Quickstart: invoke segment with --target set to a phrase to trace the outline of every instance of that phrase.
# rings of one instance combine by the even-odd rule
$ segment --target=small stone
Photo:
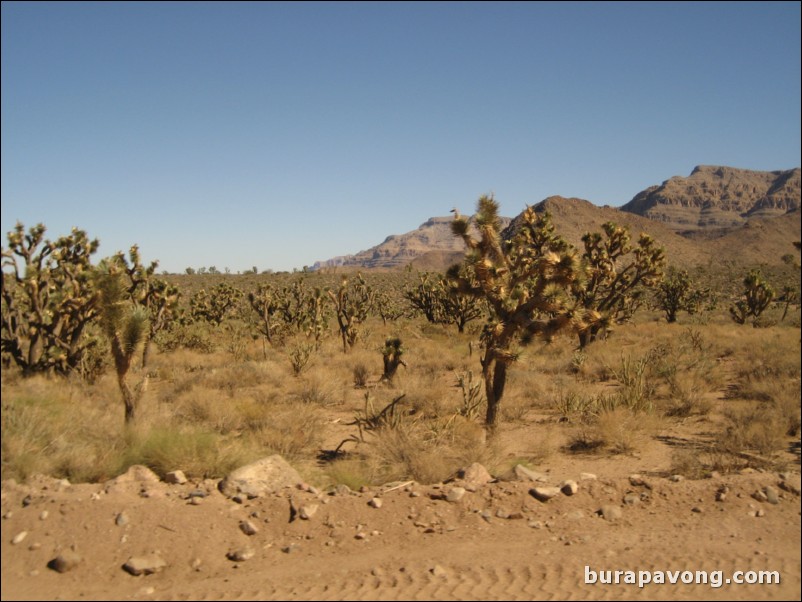
[[[542,502],[546,502],[560,494],[560,488],[556,487],[535,487],[531,489],[530,488],[529,493],[538,500]]]
[[[341,483],[336,486],[334,492],[335,490],[336,495],[340,495],[342,496],[349,495],[353,492],[352,491],[347,485]]]
[[[583,519],[585,515],[582,511],[577,510],[569,513],[565,515],[566,519],[574,521]]]
[[[641,501],[640,495],[633,493],[627,493],[623,498],[623,503],[627,505],[635,505],[640,503]]]
[[[674,482],[676,483],[681,482],[685,479],[683,475],[676,474],[669,477],[669,481]]]
[[[644,487],[648,489],[652,489],[650,482],[643,478],[643,476],[639,474],[633,474],[629,476],[630,484],[633,486]]]
[[[315,514],[319,508],[319,504],[306,504],[301,506],[298,512],[299,516],[302,520],[310,520]]]
[[[768,498],[766,494],[762,491],[758,490],[753,493],[752,496],[755,500],[762,502],[764,502],[768,501]]]
[[[169,472],[165,475],[165,482],[169,484],[184,484],[188,481],[185,475],[182,470],[177,470]]]
[[[236,562],[243,562],[248,560],[253,557],[255,553],[253,549],[249,547],[245,547],[229,551],[225,556],[230,560]]]
[[[755,516],[757,517],[761,517],[765,516],[765,510],[762,508],[759,509],[755,511]]]
[[[34,543],[31,543],[28,549],[32,551],[33,551],[37,550],[41,548],[41,543],[37,542],[32,542]]]
[[[513,469],[513,472],[518,481],[548,482],[548,475],[530,469],[518,463]]]
[[[484,466],[478,463],[474,463],[470,466],[460,471],[459,474],[460,478],[469,486],[475,487],[480,487],[492,481],[493,478]]]
[[[447,571],[443,567],[439,565],[435,565],[434,567],[430,569],[430,573],[436,577],[440,577],[443,578],[447,576],[448,575]]]
[[[578,490],[578,484],[573,480],[566,480],[560,485],[560,489],[564,495],[570,496],[576,494]]]
[[[124,512],[120,512],[116,517],[115,520],[115,524],[118,526],[124,526],[128,524],[129,523],[129,519],[128,515]]]
[[[363,540],[367,538],[367,534],[364,532],[360,531],[355,534],[355,539],[359,540]]]
[[[445,498],[448,502],[456,503],[460,501],[464,496],[466,492],[466,489],[462,487],[452,487],[448,492]]]
[[[779,492],[775,488],[771,486],[767,486],[765,489],[765,494],[768,502],[772,504],[779,504],[780,501],[779,496]]]
[[[192,497],[190,497],[189,501],[189,505],[193,505],[197,506],[202,504],[204,498],[196,496]]]
[[[604,505],[598,512],[605,520],[612,521],[621,519],[623,514],[621,508],[617,506],[613,505]]]
[[[580,480],[584,481],[585,480],[597,480],[597,475],[592,473],[590,473],[584,472],[580,474]]]
[[[17,545],[23,541],[27,536],[28,532],[26,531],[21,531],[21,532],[14,536],[11,542],[13,545]]]
[[[247,535],[250,536],[257,534],[259,530],[256,525],[252,522],[248,520],[244,520],[240,522],[239,527],[242,532]]]
[[[151,554],[145,556],[129,558],[127,562],[123,565],[123,569],[135,576],[153,574],[161,571],[167,564],[161,557],[156,554]]]
[[[284,553],[289,554],[294,552],[300,549],[300,545],[296,543],[292,543],[288,545],[283,547],[282,547],[281,551]]]
[[[698,506],[694,506],[691,510],[692,512],[697,513],[703,513],[703,509],[702,508]]]
[[[382,499],[377,497],[373,497],[368,503],[368,505],[374,508],[378,509],[382,507],[383,503]]]
[[[384,576],[386,574],[384,570],[380,567],[374,567],[371,571],[372,576],[380,577]]]
[[[487,509],[485,509],[480,513],[481,519],[482,517],[485,521],[490,522],[492,515],[491,511]]]
[[[49,514],[47,510],[44,510],[40,513],[39,518],[39,519],[43,521],[47,519],[49,515]]]
[[[507,511],[501,508],[500,508],[496,511],[495,516],[498,518],[504,519],[508,519],[510,515]]]
[[[59,573],[64,573],[73,569],[83,561],[82,557],[74,551],[68,550],[63,552],[49,562],[47,567]]]

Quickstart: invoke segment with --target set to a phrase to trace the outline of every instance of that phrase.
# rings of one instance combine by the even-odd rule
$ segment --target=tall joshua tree
[[[158,332],[166,328],[175,317],[177,310],[179,295],[178,289],[165,281],[154,277],[159,261],[153,261],[146,267],[141,263],[138,245],[134,245],[129,249],[128,260],[122,252],[118,252],[113,258],[115,265],[127,275],[126,292],[131,301],[145,310],[149,318],[149,330],[144,340],[142,356],[142,368],[146,367],[149,357],[150,343]]]
[[[146,339],[148,332],[148,317],[146,309],[133,302],[129,293],[125,273],[125,266],[117,257],[104,261],[98,266],[95,279],[99,295],[100,319],[103,329],[109,340],[120,390],[125,408],[125,421],[127,425],[135,420],[137,407],[147,383],[147,375],[133,388],[129,381],[129,372],[139,345]]]
[[[549,337],[564,329],[580,330],[599,317],[597,313],[584,311],[570,295],[570,289],[580,277],[579,261],[567,242],[555,234],[548,214],[540,215],[530,207],[523,213],[520,227],[510,240],[501,241],[497,202],[489,195],[479,199],[473,222],[479,234],[477,239],[471,232],[469,221],[457,215],[452,225],[453,234],[462,238],[468,249],[465,260],[465,271],[461,276],[458,269],[452,268],[448,274],[459,291],[486,300],[490,310],[490,317],[483,334],[484,352],[481,359],[487,402],[486,425],[492,432],[498,424],[498,409],[504,394],[508,367],[518,358],[513,348],[519,339],[524,345],[536,336]]]

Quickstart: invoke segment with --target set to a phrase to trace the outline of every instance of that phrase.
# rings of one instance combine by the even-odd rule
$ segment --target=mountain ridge
[[[534,205],[537,211],[549,211],[557,231],[578,249],[582,247],[581,238],[587,231],[599,231],[603,223],[610,221],[627,226],[635,239],[641,232],[649,233],[665,250],[670,263],[683,266],[702,265],[726,257],[743,264],[779,264],[783,255],[793,251],[793,242],[800,239],[800,168],[767,172],[720,166],[698,165],[688,177],[674,176],[661,184],[646,188],[621,207],[599,206],[585,199],[550,196]],[[439,272],[461,259],[465,251],[463,242],[451,233],[452,216],[428,218],[414,231],[387,236],[382,243],[353,255],[346,255],[315,263],[312,269],[343,268],[347,269],[390,270],[406,267]],[[503,217],[503,227],[519,219]]]

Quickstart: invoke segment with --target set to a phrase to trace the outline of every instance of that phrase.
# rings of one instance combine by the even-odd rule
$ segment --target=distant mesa
[[[387,236],[381,244],[353,255],[340,256],[324,261],[316,262],[311,268],[315,270],[338,267],[347,268],[390,270],[400,268],[430,253],[450,255],[459,259],[464,252],[464,243],[453,235],[450,224],[454,220],[453,216],[430,218],[414,230],[407,233]],[[510,222],[509,218],[502,218],[504,225]],[[439,261],[434,261],[435,265],[439,265]]]
[[[751,218],[776,217],[800,209],[800,169],[766,172],[718,166],[697,166],[688,178],[675,176],[657,186],[653,186],[639,193],[629,202],[621,207],[621,211],[634,213],[666,224],[679,232],[691,232],[696,230],[727,229],[743,225]]]
[[[599,231],[603,222],[612,221],[629,227],[635,238],[642,232],[650,234],[665,248],[670,263],[688,267],[726,258],[745,264],[756,263],[779,264],[782,256],[793,251],[793,242],[800,240],[800,168],[767,172],[719,166],[697,166],[688,177],[675,176],[636,195],[623,207],[598,206],[587,200],[552,196],[535,205],[536,211],[549,211],[558,232],[575,247],[582,248],[581,238],[587,231]],[[337,257],[314,264],[316,270],[330,268],[392,270],[408,266],[423,271],[443,271],[464,257],[464,243],[452,234],[450,225],[454,216],[431,217],[417,229],[407,233],[389,235],[381,244],[356,254]],[[502,218],[503,226],[510,228],[503,236],[510,237],[518,219]]]

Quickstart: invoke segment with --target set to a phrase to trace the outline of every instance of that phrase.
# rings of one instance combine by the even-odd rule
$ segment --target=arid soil
[[[775,600],[800,598],[800,506],[798,470],[786,473],[752,471],[697,480],[674,478],[663,470],[667,446],[663,442],[639,457],[559,457],[539,468],[551,486],[573,478],[579,487],[574,495],[561,494],[543,503],[529,492],[542,483],[514,480],[487,483],[455,482],[427,486],[397,483],[358,492],[289,488],[254,499],[229,500],[213,480],[176,484],[136,480],[135,470],[104,484],[72,485],[46,477],[36,477],[23,486],[7,480],[2,487],[2,599],[72,600],[415,599],[707,599]],[[629,578],[664,577],[666,584],[629,585],[623,572],[619,584],[585,583],[613,571],[634,571]],[[740,577],[735,571],[772,571],[781,578],[779,584],[726,584],[726,580]],[[122,567],[132,558],[150,556],[165,566],[152,574],[133,576]],[[670,571],[707,571],[708,583],[689,583],[669,583]],[[63,573],[54,570],[52,560],[61,554],[78,562]],[[305,506],[318,508],[306,521],[290,510]],[[443,499],[459,485],[467,491],[456,502]],[[236,561],[236,551],[252,557]]]

